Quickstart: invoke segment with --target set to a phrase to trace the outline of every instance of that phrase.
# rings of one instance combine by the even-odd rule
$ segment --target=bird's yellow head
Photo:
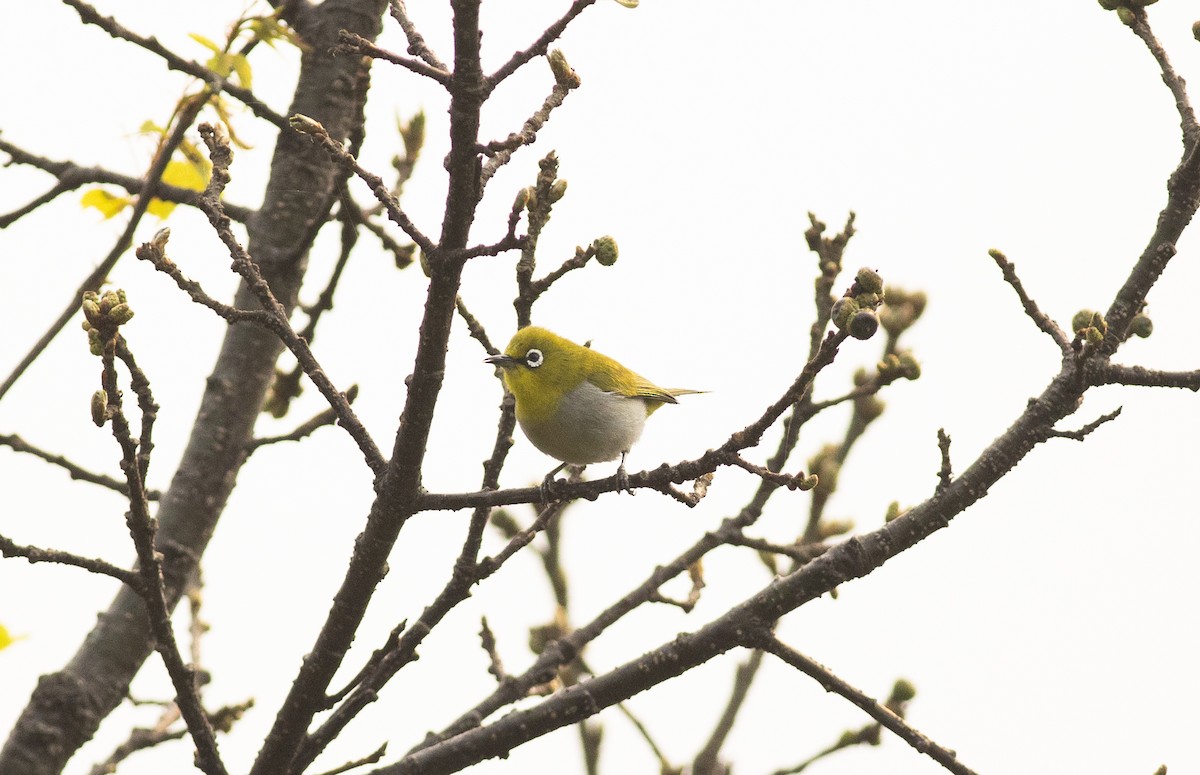
[[[576,344],[543,328],[530,326],[519,330],[509,343],[503,355],[495,356],[485,359],[503,369],[503,381],[516,399],[519,415],[528,418],[546,417],[554,413],[563,397],[579,386],[589,376],[591,359],[611,360],[585,347]]]

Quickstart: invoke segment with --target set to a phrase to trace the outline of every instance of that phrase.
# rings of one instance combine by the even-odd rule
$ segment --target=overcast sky
[[[887,411],[850,456],[828,514],[874,530],[891,500],[912,505],[931,495],[939,465],[936,430],[949,432],[956,471],[964,469],[1058,371],[1058,350],[1025,316],[986,250],[1005,250],[1039,305],[1065,326],[1079,308],[1106,308],[1151,234],[1181,148],[1178,114],[1143,43],[1093,1],[720,3],[647,0],[634,11],[604,0],[575,21],[560,43],[582,80],[537,140],[492,181],[471,238],[488,243],[501,235],[513,193],[532,182],[540,156],[555,148],[569,189],[540,243],[545,268],[601,235],[613,234],[622,249],[617,265],[566,278],[537,308],[537,322],[613,356],[660,384],[709,390],[655,414],[629,460],[630,472],[696,456],[747,424],[796,377],[806,351],[816,264],[802,237],[811,210],[835,229],[858,213],[846,265],[876,267],[887,283],[928,293],[928,314],[907,338],[924,375],[886,390]],[[1200,771],[1196,613],[1200,399],[1188,391],[1095,389],[1065,427],[1076,428],[1122,405],[1124,414],[1086,440],[1045,443],[950,528],[781,623],[780,638],[881,699],[897,676],[918,686],[908,719],[980,773],[1085,772],[1148,775],[1165,762],[1173,774]],[[345,434],[327,428],[305,443],[264,449],[249,460],[205,560],[209,706],[256,697],[255,708],[221,744],[233,771],[245,771],[325,613],[371,501],[369,474]],[[66,7],[45,1],[0,12],[0,126],[4,139],[35,153],[141,176],[153,146],[137,130],[147,120],[164,123],[189,81],[134,46],[113,42]],[[527,627],[550,619],[551,594],[533,556],[520,557],[455,612],[393,689],[316,766],[327,769],[389,742],[392,758],[481,699],[492,680],[474,634],[487,614],[511,671],[528,665]],[[572,505],[564,526],[576,624],[585,622],[742,505],[756,484],[744,471],[720,470],[707,500],[690,512],[651,492]],[[416,341],[425,279],[367,248],[354,262],[314,350],[338,385],[361,384],[357,411],[382,447],[390,448]],[[112,273],[138,313],[125,332],[161,403],[151,486],[168,486],[225,325],[130,255]],[[0,280],[7,323],[0,334],[0,377],[9,373],[125,226],[81,208],[73,193],[0,233]],[[113,595],[114,585],[71,569],[0,560],[0,623],[29,637],[0,653],[0,734],[6,734],[40,675],[62,667]],[[37,460],[0,447],[0,534],[126,564],[133,558],[119,500]],[[0,430],[116,476],[117,446],[87,415],[100,370],[74,321],[0,405]],[[726,751],[742,775],[796,764],[866,720],[855,708],[770,659]],[[423,478],[430,491],[473,490],[491,444],[501,389],[459,321]],[[397,147],[395,119],[426,111],[428,143],[403,204],[426,234],[437,234],[445,195],[446,105],[441,90],[398,68],[375,67],[364,165],[384,174]],[[347,665],[358,665],[398,620],[415,617],[443,584],[466,523],[465,512],[423,515],[408,526]],[[641,610],[588,648],[592,667],[610,668],[699,626],[770,581],[752,552],[723,549],[706,558],[708,588],[696,611]],[[676,764],[689,761],[713,725],[740,652],[630,701]],[[1149,300],[1155,335],[1125,345],[1117,360],[1171,370],[1200,368],[1195,332],[1198,240],[1189,234]],[[206,55],[187,33],[218,39],[243,6],[223,0],[180,12],[176,4],[99,0],[98,10],[192,58]],[[201,216],[179,210],[170,218],[172,259],[220,299],[233,293],[228,260]],[[566,2],[485,3],[485,70],[531,42]],[[461,295],[499,343],[512,334],[512,255],[471,262]],[[553,80],[537,61],[499,89],[485,116],[484,137],[503,138],[540,104]],[[256,207],[273,145],[271,128],[236,110],[236,127],[254,148],[237,152],[228,201]],[[932,774],[942,769],[886,733],[881,748],[843,752],[812,772]],[[1200,84],[1200,45],[1190,35],[1196,6],[1171,0],[1149,8],[1152,25],[1182,76]],[[565,729],[478,772],[582,771],[575,732]],[[290,101],[296,54],[259,47],[252,56],[256,92],[281,113]],[[621,716],[605,712],[607,772],[655,772],[656,761]],[[68,769],[83,774],[154,711],[122,707]],[[843,392],[855,367],[875,364],[881,342],[849,343],[815,390],[819,399]],[[791,540],[810,502],[798,492],[777,495],[755,534]],[[0,213],[12,210],[53,185],[44,173],[0,168]],[[451,60],[447,4],[411,1],[412,16],[433,48]],[[518,437],[502,484],[524,487],[554,463]],[[164,772],[191,762],[181,743],[129,759],[124,775]],[[846,414],[831,412],[806,428],[793,469],[844,429]],[[321,408],[311,387],[285,421],[262,420],[260,434],[283,432]],[[162,667],[153,658],[133,686],[137,697],[167,697]],[[325,237],[311,258],[311,302],[337,251]],[[389,18],[381,45],[402,52],[405,42]],[[777,435],[747,456],[762,463]],[[147,218],[135,243],[161,227]]]

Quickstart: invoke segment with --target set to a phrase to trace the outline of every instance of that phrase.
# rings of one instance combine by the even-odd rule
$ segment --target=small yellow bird
[[[505,385],[515,398],[517,421],[535,447],[563,463],[546,475],[543,488],[550,486],[554,476],[568,464],[584,465],[622,458],[617,474],[621,488],[628,490],[628,478],[624,465],[625,456],[641,434],[647,417],[664,403],[677,403],[676,396],[704,392],[694,390],[661,388],[607,356],[563,338],[543,328],[530,326],[517,331],[502,355],[492,356],[484,360],[501,368]]]

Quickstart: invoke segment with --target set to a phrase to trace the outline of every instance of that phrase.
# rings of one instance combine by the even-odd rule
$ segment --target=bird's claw
[[[622,461],[617,471],[616,476],[618,487],[618,492],[626,492],[632,495],[636,495],[636,491],[630,487],[629,477]]]

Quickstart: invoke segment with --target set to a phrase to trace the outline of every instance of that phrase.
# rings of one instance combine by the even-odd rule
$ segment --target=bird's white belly
[[[586,381],[563,398],[557,411],[551,418],[531,427],[522,421],[521,426],[526,435],[539,450],[563,462],[578,464],[598,463],[614,460],[627,451],[641,435],[647,415],[647,402],[643,399],[604,391]]]

